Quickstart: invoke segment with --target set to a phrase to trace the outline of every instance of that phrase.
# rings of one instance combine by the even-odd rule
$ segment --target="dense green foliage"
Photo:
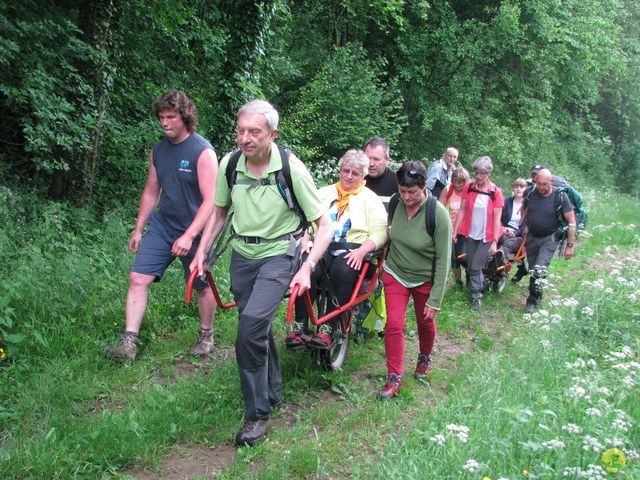
[[[312,0],[233,1],[229,0],[107,0],[71,2],[64,0],[10,2],[0,0],[0,104],[4,113],[0,126],[0,181],[12,188],[31,187],[35,195],[108,209],[137,200],[145,174],[146,151],[159,136],[149,112],[153,99],[168,88],[184,89],[198,105],[200,131],[223,154],[233,146],[233,114],[244,101],[261,95],[277,105],[282,115],[281,137],[307,161],[325,160],[361,144],[374,134],[389,138],[395,160],[438,157],[449,144],[459,147],[465,166],[481,153],[491,155],[499,169],[525,175],[531,163],[542,162],[571,178],[581,174],[601,178],[628,193],[638,195],[640,180],[640,112],[639,13],[634,0],[486,0],[481,2],[402,0],[368,2]]]

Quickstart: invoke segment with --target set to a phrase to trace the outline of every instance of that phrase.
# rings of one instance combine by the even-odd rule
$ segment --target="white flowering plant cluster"
[[[316,160],[312,162],[306,162],[305,164],[318,188],[335,183],[339,178],[338,159],[334,158],[324,160]]]
[[[622,252],[613,247],[603,249],[594,261],[607,267],[587,272],[587,279],[575,278],[579,286],[570,285],[571,275],[549,274],[545,292],[545,306],[534,313],[523,315],[521,331],[503,354],[497,353],[486,359],[478,360],[473,372],[451,390],[452,403],[434,413],[419,431],[420,458],[430,459],[430,478],[444,478],[454,472],[462,479],[528,479],[555,478],[604,480],[612,472],[606,469],[603,458],[606,452],[616,448],[624,454],[627,463],[620,470],[628,478],[640,478],[640,363],[637,359],[640,334],[639,288],[640,248]]]

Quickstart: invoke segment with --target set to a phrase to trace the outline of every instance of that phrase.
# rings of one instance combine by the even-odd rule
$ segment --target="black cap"
[[[546,168],[545,167],[545,166],[541,164],[535,164],[531,169],[531,174],[536,173],[541,170]]]

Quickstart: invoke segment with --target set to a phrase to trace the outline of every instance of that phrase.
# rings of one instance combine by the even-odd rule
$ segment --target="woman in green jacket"
[[[383,399],[396,396],[402,384],[405,345],[404,341],[405,317],[409,299],[413,297],[419,342],[419,353],[414,378],[424,379],[430,371],[431,359],[436,333],[436,318],[444,295],[446,279],[450,265],[451,245],[451,223],[449,214],[441,202],[435,202],[435,226],[433,236],[429,235],[425,218],[428,196],[432,195],[426,191],[427,172],[423,162],[411,161],[403,164],[397,172],[400,199],[394,211],[389,231],[390,243],[382,277],[386,299],[387,321],[385,328],[385,349],[388,373],[386,382],[379,394]]]

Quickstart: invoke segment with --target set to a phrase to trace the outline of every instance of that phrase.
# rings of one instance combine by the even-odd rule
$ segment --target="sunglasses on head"
[[[405,173],[407,177],[415,179],[424,179],[426,178],[423,173],[413,170],[409,170],[411,171],[406,171]]]

